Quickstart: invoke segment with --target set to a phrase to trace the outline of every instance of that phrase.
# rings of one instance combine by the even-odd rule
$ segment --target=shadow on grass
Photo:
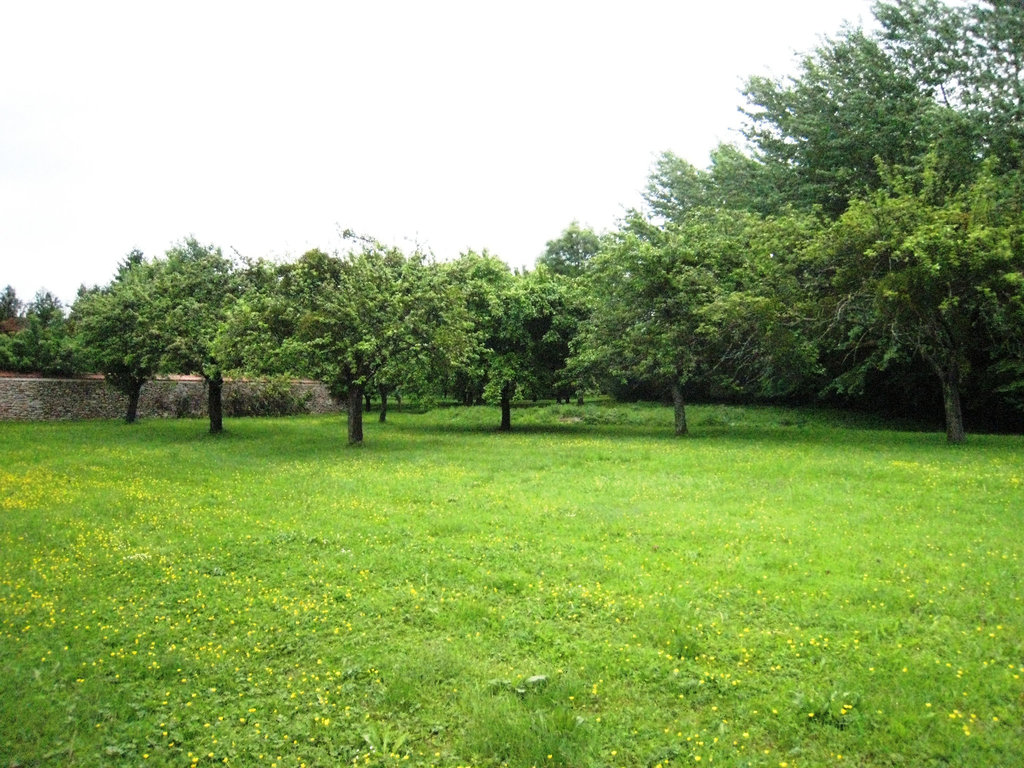
[[[709,442],[762,443],[768,445],[793,444],[828,444],[833,446],[839,443],[892,445],[894,436],[900,436],[897,442],[945,442],[945,434],[934,431],[914,430],[889,430],[878,427],[839,427],[831,429],[820,427],[788,427],[757,425],[691,427],[687,435],[675,435],[671,427],[666,428],[631,425],[532,425],[512,426],[511,431],[501,431],[495,428],[476,425],[404,425],[399,428],[410,433],[431,434],[439,436],[452,435],[507,437],[511,439],[524,436],[586,438],[595,442],[617,442],[641,440],[680,445]]]
[[[206,419],[146,420],[132,426],[114,421],[78,423],[72,431],[57,423],[35,425],[24,435],[29,442],[58,439],[85,446],[96,441],[142,454],[169,451],[169,460],[205,460],[218,469],[254,462],[277,464],[315,459],[354,465],[381,461],[382,457],[431,453],[432,446],[441,447],[448,438],[486,439],[488,446],[507,439],[509,446],[537,438],[540,451],[554,449],[549,439],[582,440],[594,445],[649,443],[667,447],[711,443],[742,446],[758,443],[768,450],[776,446],[840,445],[889,447],[913,444],[944,445],[945,435],[922,424],[891,423],[861,414],[823,409],[704,405],[689,408],[689,435],[677,436],[673,433],[671,408],[656,405],[615,404],[582,406],[534,406],[513,409],[512,431],[499,431],[500,411],[492,406],[455,406],[424,413],[392,412],[384,425],[372,415],[364,421],[365,441],[359,446],[348,445],[345,414],[264,418],[226,418],[224,432],[210,435]],[[555,450],[573,450],[555,445]]]
[[[716,439],[761,440],[788,440],[795,436],[819,440],[844,432],[874,434],[881,433],[901,433],[930,436],[941,433],[941,425],[909,420],[889,420],[865,414],[820,408],[790,408],[774,406],[741,406],[695,405],[689,408],[689,433],[679,437],[673,431],[671,408],[649,404],[630,410],[630,406],[601,405],[595,409],[572,406],[541,406],[526,404],[513,410],[512,429],[504,432],[498,429],[500,417],[497,409],[488,406],[452,407],[443,410],[446,416],[458,412],[456,417],[441,421],[402,424],[400,428],[442,434],[513,435],[583,435],[614,439],[621,437],[644,437],[677,441]],[[472,411],[473,417],[459,418]],[[480,418],[487,413],[494,418]]]

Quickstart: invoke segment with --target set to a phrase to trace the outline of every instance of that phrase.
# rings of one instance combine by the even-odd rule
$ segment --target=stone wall
[[[0,377],[0,420],[42,420],[124,418],[128,399],[100,377],[63,379]],[[282,385],[257,381],[225,381],[223,396],[225,416],[250,415],[269,400],[279,407],[284,394],[292,412],[317,413],[333,413],[342,410],[319,382],[297,380],[290,382],[288,391],[283,394]],[[143,385],[138,412],[139,418],[206,417],[206,383],[201,377],[169,377],[150,381]]]

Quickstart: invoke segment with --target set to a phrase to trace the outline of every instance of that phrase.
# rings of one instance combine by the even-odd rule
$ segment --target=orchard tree
[[[466,333],[467,346],[464,354],[450,362],[446,377],[446,388],[466,406],[482,402],[488,382],[489,354],[488,340],[493,336],[507,296],[512,288],[514,276],[508,265],[496,256],[485,251],[479,253],[468,251],[460,255],[458,259],[440,265],[443,276],[449,285],[456,287],[467,324]]]
[[[500,431],[509,431],[511,427],[511,404],[518,391],[535,395],[554,393],[559,375],[565,367],[569,349],[569,343],[575,332],[575,325],[567,315],[568,285],[563,276],[540,269],[533,272],[517,274],[504,286],[505,290],[495,295],[497,302],[492,311],[489,332],[485,340],[487,363],[487,383],[484,394],[485,399],[498,403],[501,410]]]
[[[569,403],[571,396],[575,395],[577,404],[582,404],[587,382],[568,366],[572,345],[589,313],[590,303],[582,280],[569,277],[540,268],[525,276],[530,284],[534,307],[540,310],[533,320],[533,328],[538,337],[536,344],[536,372],[534,390],[539,396],[553,396],[559,402]]]
[[[800,390],[817,372],[817,350],[803,318],[807,310],[801,283],[807,276],[806,242],[816,225],[813,219],[794,213],[787,217],[767,219],[751,212],[699,207],[678,212],[676,221],[661,228],[635,216],[596,258],[588,277],[593,311],[574,346],[573,367],[596,375],[609,374],[620,382],[639,381],[670,393],[673,404],[676,435],[688,433],[683,390],[691,383],[702,383],[718,391],[776,398]]]
[[[80,293],[72,309],[71,317],[86,363],[90,368],[103,373],[106,380],[127,397],[125,421],[130,424],[136,421],[139,400],[143,384],[152,377],[158,368],[163,351],[160,335],[153,332],[159,321],[155,313],[155,271],[152,265],[144,261],[140,251],[134,250],[121,264],[117,274],[109,285]]]
[[[886,186],[866,197],[855,201],[829,232],[825,241],[835,265],[835,283],[851,345],[871,350],[860,369],[883,368],[906,354],[920,354],[937,376],[942,393],[948,442],[961,443],[965,435],[961,398],[962,385],[971,371],[972,349],[987,338],[985,334],[1005,323],[1015,327],[1010,309],[1019,299],[1019,277],[1024,271],[1024,256],[1020,242],[1019,202],[1007,201],[991,161],[971,187],[949,197],[927,164],[923,175],[902,169],[883,169]]]
[[[280,266],[278,283],[270,295],[241,302],[228,322],[226,334],[247,351],[249,370],[257,352],[275,350],[265,358],[273,361],[274,371],[303,375],[323,381],[333,395],[347,403],[348,441],[355,446],[363,442],[363,397],[373,387],[385,396],[400,386],[421,386],[432,377],[429,369],[450,356],[458,356],[465,323],[460,314],[461,303],[421,253],[407,256],[368,238],[357,238],[361,245],[342,256],[329,255],[319,250],[308,251],[296,263]]]
[[[247,266],[241,278],[246,289],[229,308],[214,340],[214,354],[223,364],[225,371],[234,375],[271,377],[307,375],[303,348],[295,338],[299,310],[294,299],[286,289],[285,284],[297,267],[292,264],[279,265],[263,261],[258,261]]]
[[[404,257],[396,250],[365,244],[361,250],[350,252],[337,260],[330,256],[325,264],[322,254],[315,254],[315,265],[307,258],[298,271],[314,267],[330,276],[316,304],[302,303],[297,337],[305,346],[310,371],[327,385],[332,394],[347,401],[348,444],[357,445],[363,443],[363,397],[384,360],[384,348],[388,334],[395,331],[395,321],[400,314],[395,301],[395,286]]]
[[[202,375],[207,387],[210,433],[217,434],[223,431],[223,407],[222,402],[224,362],[218,354],[219,349],[215,342],[221,325],[241,292],[242,286],[232,264],[217,247],[202,244],[192,236],[167,251],[165,258],[154,261],[154,310],[157,321],[154,328],[156,339],[163,349],[160,368],[168,372]]]
[[[389,396],[395,393],[411,393],[429,399],[441,394],[441,383],[452,366],[466,359],[469,354],[471,321],[464,307],[461,287],[450,282],[441,267],[417,251],[403,262],[395,287],[393,328],[387,333],[382,347],[383,357],[374,374],[373,385],[380,399],[379,421],[383,423],[387,419]]]
[[[634,218],[631,227],[611,236],[591,265],[588,280],[594,303],[592,315],[584,325],[575,348],[577,369],[603,372],[619,380],[640,379],[666,389],[671,393],[674,409],[675,434],[688,434],[683,389],[698,367],[702,352],[700,308],[709,302],[716,289],[713,274],[687,251],[683,240],[672,231],[659,229]]]
[[[466,406],[481,401],[497,404],[501,410],[499,431],[511,430],[511,406],[518,393],[533,395],[555,394],[563,378],[569,341],[575,333],[580,316],[579,301],[571,279],[542,267],[532,272],[516,273],[493,254],[468,251],[453,262],[443,265],[448,280],[459,287],[468,323],[466,353],[452,365],[448,381]]]

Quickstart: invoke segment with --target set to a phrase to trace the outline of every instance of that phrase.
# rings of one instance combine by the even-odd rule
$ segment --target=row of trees
[[[292,264],[232,264],[216,249],[189,239],[153,262],[130,254],[109,286],[81,292],[68,321],[90,362],[134,398],[142,381],[158,370],[201,373],[209,381],[211,429],[220,430],[219,391],[225,372],[302,375],[319,379],[348,403],[350,441],[361,441],[361,400],[369,390],[381,396],[383,418],[389,393],[446,393],[468,403],[489,400],[502,404],[502,429],[510,427],[510,405],[515,393],[561,397],[585,390],[669,394],[675,405],[677,434],[687,432],[685,400],[694,396],[900,401],[913,407],[940,402],[950,442],[964,440],[963,396],[976,408],[1021,409],[1024,375],[1024,5],[1001,0],[948,7],[937,0],[900,0],[875,4],[880,33],[846,29],[803,60],[798,73],[785,79],[751,78],[746,89],[745,148],[720,145],[703,171],[666,152],[651,173],[644,210],[628,212],[618,230],[601,236],[574,223],[548,245],[534,272],[515,272],[485,251],[440,264],[347,233],[350,250],[339,256],[312,250]]]
[[[363,399],[371,394],[381,399],[380,419],[385,420],[389,396],[400,391],[426,398],[444,395],[469,403],[492,401],[502,405],[501,429],[511,429],[511,404],[518,391],[535,397],[568,387],[562,379],[570,343],[583,313],[575,283],[546,269],[519,273],[491,254],[468,252],[453,262],[437,263],[418,252],[410,255],[372,240],[345,233],[353,247],[340,256],[313,249],[293,263],[233,263],[217,248],[188,237],[160,258],[147,260],[137,251],[125,258],[109,285],[81,290],[66,320],[58,305],[61,343],[69,359],[68,366],[49,373],[65,373],[74,368],[100,372],[128,397],[127,421],[134,422],[141,386],[158,372],[197,373],[206,379],[211,433],[223,430],[222,388],[225,375],[296,376],[322,380],[333,395],[347,403],[349,442],[362,442]],[[8,347],[20,346],[28,327],[7,338]],[[30,307],[24,325],[35,317]]]

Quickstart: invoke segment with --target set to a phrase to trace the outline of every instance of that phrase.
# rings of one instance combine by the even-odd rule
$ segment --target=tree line
[[[389,396],[401,392],[425,398],[447,396],[468,404],[492,401],[502,404],[501,429],[511,428],[511,404],[518,391],[535,398],[570,386],[560,379],[582,311],[577,286],[568,278],[545,269],[517,272],[492,254],[468,252],[451,262],[439,263],[418,252],[409,255],[371,239],[345,233],[353,247],[341,255],[312,249],[291,263],[232,262],[218,248],[189,237],[155,260],[132,251],[107,286],[81,289],[66,319],[57,300],[43,293],[24,312],[23,328],[6,339],[7,368],[22,353],[28,369],[63,375],[78,369],[100,372],[128,398],[126,421],[134,422],[141,386],[159,372],[199,374],[206,380],[211,433],[222,431],[222,388],[225,375],[304,377],[322,381],[333,395],[347,404],[349,442],[361,443],[363,400],[371,394],[381,400],[380,420],[385,420]],[[57,303],[53,316],[43,323],[38,307]],[[51,366],[42,346],[62,349]],[[29,348],[29,340],[49,333],[47,344]]]
[[[379,397],[384,419],[389,395],[403,392],[501,404],[501,429],[509,429],[514,397],[576,397],[587,391],[671,397],[677,434],[687,433],[685,402],[699,396],[866,403],[915,414],[939,407],[950,443],[964,440],[964,413],[997,413],[1020,422],[1024,389],[1024,5],[1003,0],[949,6],[937,0],[893,0],[875,4],[878,32],[846,27],[803,58],[796,73],[784,78],[751,77],[744,90],[744,144],[717,146],[703,170],[666,151],[652,170],[642,209],[628,211],[615,231],[599,234],[574,222],[549,244],[533,270],[516,271],[490,253],[468,252],[443,263],[346,232],[346,253],[308,252],[292,263],[232,262],[217,248],[189,237],[156,260],[130,253],[107,286],[81,290],[67,318],[54,297],[42,293],[25,309],[8,288],[0,316],[21,318],[0,340],[0,367],[63,373],[82,366],[101,371],[129,396],[129,421],[142,383],[158,371],[202,374],[209,385],[211,431],[221,430],[220,391],[225,374],[304,376],[321,380],[348,405],[349,441],[362,441],[362,403],[368,392]]]

